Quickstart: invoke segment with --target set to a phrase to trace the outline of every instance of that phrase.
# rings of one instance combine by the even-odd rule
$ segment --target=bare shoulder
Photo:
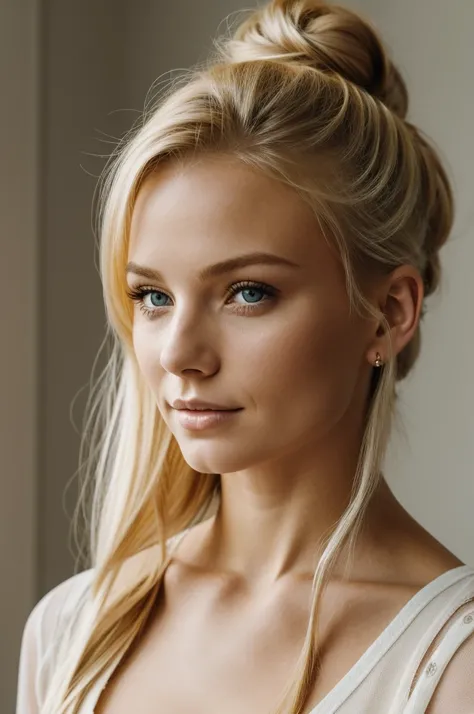
[[[410,519],[411,521],[406,531],[399,532],[398,538],[400,546],[398,550],[398,556],[394,560],[397,570],[405,576],[407,581],[412,583],[414,587],[420,588],[432,581],[444,573],[466,564],[438,540],[434,535],[429,532],[417,521]]]

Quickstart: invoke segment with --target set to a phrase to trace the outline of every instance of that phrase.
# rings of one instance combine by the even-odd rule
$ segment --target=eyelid
[[[235,295],[242,291],[255,289],[262,292],[264,297],[260,302],[256,303],[237,304],[237,308],[235,312],[243,314],[250,314],[257,311],[265,302],[274,301],[281,292],[278,288],[261,281],[247,279],[233,282],[228,288],[226,294],[227,301]],[[169,298],[169,294],[165,291],[159,288],[145,285],[137,285],[130,288],[127,292],[128,297],[134,302],[148,319],[153,319],[159,315],[166,306],[156,306],[153,308],[149,308],[144,304],[144,300],[149,294],[154,292],[161,293]]]
[[[261,280],[250,278],[243,278],[230,283],[227,288],[227,294],[231,293],[232,289],[237,286],[241,289],[250,288],[254,287],[259,289],[271,291],[275,294],[279,293],[281,291],[274,286]],[[135,282],[134,280],[131,285],[126,287],[127,293],[140,291],[161,292],[171,297],[170,291],[157,285],[142,283],[138,278]]]

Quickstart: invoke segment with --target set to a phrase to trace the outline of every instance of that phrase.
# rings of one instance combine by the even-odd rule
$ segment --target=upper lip
[[[221,405],[214,403],[192,398],[193,399],[185,400],[178,399],[173,402],[171,406],[175,409],[181,410],[192,409],[199,409],[222,410],[233,410],[239,407],[232,407]]]

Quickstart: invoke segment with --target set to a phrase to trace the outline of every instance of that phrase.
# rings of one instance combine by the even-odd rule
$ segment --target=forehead
[[[188,163],[170,163],[147,177],[140,190],[133,210],[128,257],[136,262],[161,263],[179,260],[181,265],[188,263],[196,269],[209,263],[225,259],[232,255],[254,251],[275,252],[303,266],[312,262],[330,259],[328,248],[312,210],[292,188],[233,158],[208,157]]]

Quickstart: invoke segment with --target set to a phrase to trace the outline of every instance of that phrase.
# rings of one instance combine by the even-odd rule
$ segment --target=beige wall
[[[45,91],[42,98],[45,119],[42,129],[44,148],[42,171],[43,190],[42,263],[41,360],[40,401],[44,406],[40,423],[41,464],[39,553],[40,561],[38,588],[41,595],[70,573],[72,561],[68,527],[77,494],[77,480],[73,479],[78,463],[79,431],[92,363],[102,338],[105,319],[99,277],[95,265],[96,257],[91,213],[94,188],[105,161],[100,156],[111,153],[111,142],[130,121],[130,113],[117,111],[128,106],[128,98],[124,83],[126,34],[122,0],[99,2],[95,0],[43,0],[44,32],[43,54]]]
[[[425,527],[466,562],[474,564],[474,527],[472,517],[474,498],[474,379],[470,373],[474,348],[474,330],[472,286],[472,267],[474,263],[474,211],[472,198],[474,190],[474,91],[473,87],[474,49],[471,30],[474,25],[474,3],[457,0],[448,3],[443,0],[360,0],[351,4],[364,9],[381,30],[406,78],[411,98],[410,119],[421,126],[440,148],[452,178],[457,202],[457,218],[451,239],[441,253],[445,274],[441,293],[431,299],[423,330],[423,346],[417,369],[401,390],[401,420],[407,435],[394,438],[387,463],[389,480],[396,494]]]
[[[0,512],[0,567],[3,575],[1,596],[0,685],[2,711],[13,711],[19,638],[27,614],[38,597],[73,572],[67,517],[74,507],[75,487],[63,493],[77,466],[79,438],[70,420],[71,402],[86,383],[103,331],[104,318],[100,285],[94,263],[94,242],[91,226],[92,193],[103,162],[90,154],[108,154],[112,145],[103,142],[128,127],[141,109],[151,81],[168,79],[170,69],[183,68],[203,57],[221,20],[244,5],[236,0],[154,2],[117,0],[100,3],[89,0],[1,0],[0,5],[0,70],[4,95],[0,115],[1,190],[0,195],[0,297],[3,310],[2,349],[0,353],[0,452],[2,456]],[[474,22],[474,4],[457,0],[449,4],[438,0],[348,0],[348,4],[365,10],[382,28],[406,77],[412,97],[412,115],[440,145],[452,169],[459,206],[454,239],[443,252],[446,274],[443,300],[435,299],[425,322],[423,352],[415,374],[401,389],[401,408],[406,437],[394,436],[386,471],[396,494],[424,525],[465,561],[474,563],[471,546],[474,534],[471,517],[474,416],[472,412],[474,381],[469,376],[474,327],[470,312],[470,271],[474,257],[472,193],[474,102],[470,76],[474,62],[474,49],[468,33]],[[72,413],[79,428],[85,395],[80,392]]]
[[[104,161],[96,156],[110,152],[109,140],[130,123],[130,113],[113,113],[128,104],[124,85],[125,43],[123,3],[118,0],[101,3],[83,0],[0,0],[0,65],[2,97],[0,116],[0,276],[0,299],[2,307],[2,338],[0,354],[0,452],[2,456],[0,510],[1,624],[0,647],[0,710],[6,713],[14,710],[20,636],[28,613],[41,595],[73,572],[68,519],[75,501],[75,483],[64,493],[77,468],[79,439],[72,421],[80,428],[85,392],[93,360],[103,334],[104,316],[99,278],[94,265],[94,238],[91,226],[91,203],[96,180]]]
[[[25,614],[34,602],[37,571],[36,525],[38,459],[37,455],[38,313],[38,222],[38,123],[39,115],[37,62],[39,29],[37,0],[12,0],[0,3],[0,77],[1,97],[0,124],[0,284],[1,333],[0,366],[0,584],[0,699],[2,712],[12,712],[14,694],[12,684],[15,680],[19,645],[18,638],[24,623]]]

